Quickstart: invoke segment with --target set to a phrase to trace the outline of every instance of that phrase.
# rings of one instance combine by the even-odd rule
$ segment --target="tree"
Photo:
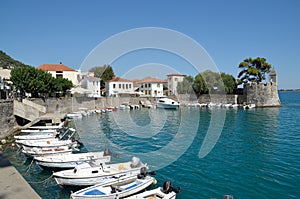
[[[190,94],[194,92],[193,88],[194,78],[191,76],[188,76],[184,77],[184,78],[182,82],[178,82],[177,87],[177,92],[180,94]]]
[[[252,82],[257,82],[257,83],[261,82],[266,79],[266,74],[270,72],[271,66],[272,68],[271,64],[267,63],[266,59],[258,57],[254,59],[252,58],[248,58],[244,59],[244,61],[240,63],[238,67],[243,70],[238,74],[238,78],[240,78],[238,81],[239,84],[243,83]]]
[[[106,82],[112,79],[115,75],[113,70],[111,66],[105,64],[104,66],[100,66],[94,67],[89,70],[90,72],[94,72],[94,76],[100,78],[101,78],[101,87],[105,87],[105,82]]]
[[[234,77],[231,75],[223,73],[221,73],[221,77],[224,84],[225,90],[227,94],[232,94],[234,93],[236,88],[237,88],[237,83]]]
[[[198,95],[202,94],[206,94],[210,91],[208,89],[205,81],[200,72],[199,74],[195,76],[194,85],[193,83],[193,88],[196,94]]]
[[[26,66],[24,67],[17,67],[12,69],[11,72],[11,76],[10,80],[13,82],[13,86],[19,91],[22,96],[26,93],[31,93],[32,97],[37,97],[41,94],[49,94],[55,92],[61,92],[65,93],[68,90],[73,87],[73,86],[72,82],[64,78],[55,78],[49,73],[45,71],[37,69],[31,66]]]

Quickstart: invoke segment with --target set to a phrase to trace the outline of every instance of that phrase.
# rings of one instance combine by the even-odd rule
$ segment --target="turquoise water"
[[[178,199],[207,198],[220,198],[227,193],[237,198],[300,198],[300,140],[299,136],[300,128],[299,122],[300,118],[300,92],[284,92],[279,94],[283,107],[279,108],[259,108],[251,110],[241,110],[183,108],[177,111],[172,111],[145,109],[133,111],[121,111],[88,117],[74,122],[84,146],[83,151],[98,151],[109,147],[114,153],[118,153],[119,158],[113,158],[114,162],[125,161],[137,154],[143,162],[149,163],[151,170],[156,170],[158,183],[159,186],[167,179],[172,181],[173,185],[182,187],[182,192],[178,195]],[[56,185],[54,179],[50,178],[52,171],[46,171],[41,169],[26,158],[15,149],[7,148],[5,154],[37,192],[44,198],[69,198],[70,191],[77,191],[74,187],[61,189]],[[200,149],[211,149],[206,156],[199,158]],[[210,144],[203,144],[204,139]]]

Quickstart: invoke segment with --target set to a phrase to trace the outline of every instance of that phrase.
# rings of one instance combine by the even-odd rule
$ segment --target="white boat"
[[[161,98],[160,100],[159,98],[156,104],[157,108],[173,109],[177,109],[179,106],[179,102],[177,102],[171,99],[167,98]]]
[[[48,147],[69,146],[71,146],[75,147],[80,145],[80,142],[74,139],[72,141],[71,139],[75,133],[76,131],[75,129],[71,128],[70,128],[61,136],[56,138],[42,139],[23,140],[15,140],[15,143],[22,146],[33,147],[39,147],[43,148]],[[68,139],[66,140],[61,140],[67,133],[68,135]]]
[[[75,147],[80,145],[79,144],[75,139],[75,141],[71,140],[61,140],[54,138],[49,138],[51,139],[32,140],[16,140],[15,142],[19,145],[23,146],[32,147],[48,148],[62,146],[71,146]]]
[[[254,104],[247,104],[242,107],[245,109],[251,109],[256,107],[256,105]]]
[[[66,122],[61,122],[59,125],[55,126],[32,126],[28,128],[31,129],[35,129],[44,130],[49,129],[47,130],[52,129],[56,129],[54,130],[58,129],[63,128],[63,127],[65,123]]]
[[[25,135],[14,136],[14,139],[17,140],[32,140],[47,139],[54,138],[59,135],[57,134],[59,133],[54,132],[56,133],[45,133],[35,134],[37,133],[33,134]]]
[[[155,180],[156,179],[150,176],[146,176],[146,177],[140,179],[136,179],[132,181],[125,182],[122,180],[118,182],[114,183],[107,183],[99,184],[83,189],[71,194],[71,198],[75,199],[90,198],[108,199],[123,198],[139,192],[150,186]]]
[[[52,133],[41,133],[43,132],[37,133],[32,133],[24,135],[15,136],[13,137],[17,140],[32,140],[49,139],[60,139],[64,138],[68,133],[70,137],[72,135],[73,135],[76,130],[72,128],[69,128],[64,131],[65,132],[56,131]]]
[[[34,157],[34,159],[38,165],[44,168],[51,168],[66,169],[70,169],[80,164],[87,163],[90,161],[93,161],[100,165],[100,163],[105,163],[110,162],[111,157],[110,155],[105,153],[106,152],[89,152],[85,153],[65,154],[46,156],[44,156]]]
[[[75,113],[70,113],[66,115],[66,117],[72,119],[76,118],[79,119],[83,117],[82,113],[80,112],[73,112]]]
[[[81,164],[77,166],[73,169],[66,170],[53,173],[53,175],[58,185],[62,187],[67,186],[88,186],[93,185],[104,182],[106,179],[111,178],[122,175],[126,176],[131,175],[136,175],[140,173],[141,168],[145,167],[147,170],[148,168],[147,164],[142,163],[139,158],[133,157],[131,161],[122,163],[110,164],[105,164],[95,165],[91,162],[85,164]]]
[[[33,147],[29,147],[23,146],[22,151],[20,151],[28,157],[44,156],[56,154],[70,154],[75,151],[79,151],[80,150],[75,147],[64,146],[48,148]]]
[[[21,132],[24,133],[54,133],[57,131],[54,129],[22,129]]]

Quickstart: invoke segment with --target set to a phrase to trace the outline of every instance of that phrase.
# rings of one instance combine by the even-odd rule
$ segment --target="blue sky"
[[[269,63],[275,67],[279,77],[279,88],[300,88],[299,74],[300,70],[297,61],[300,54],[300,3],[296,0],[266,0],[240,1],[236,0],[186,1],[161,1],[157,0],[147,1],[78,1],[60,1],[56,0],[46,1],[30,0],[24,1],[2,0],[0,8],[1,27],[0,36],[0,49],[16,59],[30,65],[37,66],[46,63],[62,63],[75,69],[85,69],[82,64],[88,55],[100,44],[114,35],[136,28],[151,27],[156,27],[168,29],[181,33],[192,39],[204,48],[216,65],[219,71],[231,74],[236,77],[239,71],[237,67],[242,60],[248,57],[265,57]],[[128,53],[111,63],[117,76],[125,76],[135,70],[138,75],[145,65],[145,70],[149,70],[146,74],[161,78],[161,74],[172,72],[179,72],[194,76],[200,70],[194,68],[188,61],[171,53],[158,50],[145,49],[141,51]],[[155,67],[151,70],[150,64],[162,66],[161,71]],[[103,65],[102,60],[98,60],[97,65]]]

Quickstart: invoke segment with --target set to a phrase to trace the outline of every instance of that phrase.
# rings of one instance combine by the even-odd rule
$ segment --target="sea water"
[[[300,180],[300,92],[280,92],[280,98],[283,106],[279,108],[258,108],[247,110],[239,109],[182,107],[178,110],[150,109],[116,111],[99,115],[94,115],[75,121],[71,124],[77,129],[80,140],[84,143],[83,151],[100,151],[108,148],[115,154],[111,161],[116,162],[128,161],[134,156],[139,157],[142,162],[147,162],[151,170],[156,170],[157,186],[161,186],[165,180],[170,180],[175,187],[180,186],[182,190],[177,198],[181,199],[206,198],[221,198],[226,194],[231,195],[235,198],[300,198],[300,191],[299,186]],[[42,198],[70,198],[70,192],[78,190],[75,186],[63,189],[59,188],[51,176],[53,171],[43,170],[28,159],[15,148],[9,147],[5,149],[4,154],[31,185]]]

